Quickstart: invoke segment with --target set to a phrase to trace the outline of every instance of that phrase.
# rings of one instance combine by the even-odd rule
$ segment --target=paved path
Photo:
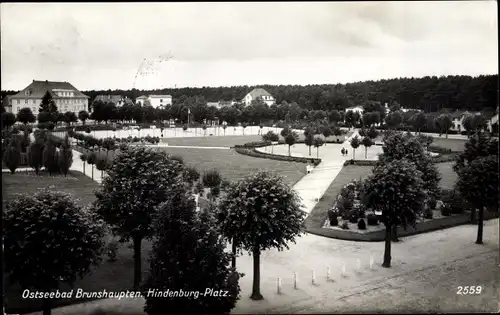
[[[467,225],[403,238],[402,242],[392,244],[392,268],[380,268],[384,246],[381,242],[361,243],[324,238],[308,234],[302,237],[286,251],[269,250],[262,253],[261,262],[261,292],[266,300],[254,301],[249,299],[252,282],[252,257],[247,254],[237,257],[237,269],[246,274],[240,281],[241,297],[232,313],[236,314],[253,313],[343,313],[372,312],[381,310],[394,313],[415,311],[422,312],[487,312],[498,311],[499,233],[499,220],[495,219],[485,222],[484,245],[474,244],[477,226]],[[99,308],[116,314],[143,315],[144,300],[140,299],[101,300],[58,308],[51,311],[55,315],[87,315]],[[474,296],[460,296],[456,294],[457,286],[473,286],[482,285],[482,293]],[[282,294],[278,295],[276,291],[277,276],[282,278]],[[298,274],[298,290],[293,289],[293,272]],[[314,268],[316,275],[316,285],[311,284],[311,273]],[[331,281],[326,280],[326,266],[331,269]],[[341,265],[346,264],[346,277],[341,276]],[[370,256],[374,258],[373,270],[369,266]],[[361,268],[357,271],[357,259],[360,259]]]
[[[346,139],[342,145],[338,144],[334,145],[329,144],[325,147],[320,147],[320,152],[327,151],[321,155],[322,161],[318,166],[313,169],[311,173],[307,174],[296,183],[293,187],[301,198],[303,203],[303,210],[310,213],[319,200],[324,194],[329,186],[340,172],[345,161],[349,159],[349,156],[343,156],[340,151],[343,146],[347,148],[350,147],[349,140],[359,134],[356,130],[350,137]],[[284,151],[288,152],[288,145],[278,145],[273,148],[274,154],[279,154]],[[296,144],[297,147],[301,146],[303,150],[309,150],[304,144]],[[268,148],[266,152],[270,152],[272,150]],[[266,149],[260,148],[264,153]],[[313,156],[316,150],[313,150]],[[326,148],[333,148],[331,149],[324,149]]]

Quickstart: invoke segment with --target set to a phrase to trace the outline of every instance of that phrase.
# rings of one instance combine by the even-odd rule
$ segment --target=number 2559
[[[481,294],[482,290],[482,287],[480,286],[458,286],[457,289],[457,295],[468,295],[477,294]]]

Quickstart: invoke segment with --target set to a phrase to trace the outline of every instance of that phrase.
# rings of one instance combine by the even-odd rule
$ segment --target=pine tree
[[[68,135],[66,135],[64,140],[61,146],[61,150],[59,154],[59,164],[61,172],[66,176],[68,173],[71,166],[73,162],[73,154],[71,146]]]
[[[57,118],[58,114],[58,109],[50,93],[47,91],[43,97],[41,102],[40,104],[39,113],[46,113],[50,114],[50,120],[46,120],[49,121],[53,121]],[[48,116],[47,119],[49,119]]]
[[[158,236],[154,243],[151,258],[150,272],[143,286],[143,293],[146,299],[145,312],[151,315],[165,314],[166,309],[171,314],[216,314],[229,313],[239,298],[240,289],[238,282],[240,275],[229,267],[231,254],[225,252],[226,243],[215,227],[215,221],[211,213],[202,210],[198,215],[195,211],[195,202],[180,182],[172,187],[171,198],[161,205],[155,223],[155,229]],[[199,292],[199,296],[183,297],[156,297],[153,293],[168,291],[183,293]]]

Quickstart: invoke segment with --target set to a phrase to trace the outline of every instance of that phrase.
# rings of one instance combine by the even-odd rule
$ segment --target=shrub
[[[361,218],[361,220],[360,218],[357,224],[358,224],[358,229],[361,230],[366,230],[367,227],[364,219]]]
[[[368,215],[367,216],[367,221],[368,225],[373,226],[375,226],[379,224],[377,216],[374,214],[370,214]]]
[[[433,219],[433,212],[432,210],[428,208],[428,210],[427,208],[424,212],[424,218],[427,219]]]
[[[199,192],[202,197],[203,195],[204,190],[204,186],[203,183],[200,181],[198,181],[195,186],[195,190],[196,190],[198,194]]]
[[[334,217],[330,217],[329,220],[330,226],[338,226],[339,222],[338,223],[338,219],[335,215]]]
[[[349,217],[349,222],[354,224],[357,223],[359,218],[358,218],[357,214],[353,213],[351,213]]]
[[[171,155],[170,158],[171,160],[178,161],[182,166],[184,163],[184,161],[182,156],[176,155]]]
[[[349,227],[348,222],[344,221],[341,226],[341,228],[345,230],[349,229]]]
[[[428,205],[431,210],[436,209],[437,202],[436,198],[435,198],[431,196],[428,200]]]
[[[188,167],[190,166],[186,167],[185,166],[184,174],[184,178],[186,182],[191,183],[199,181],[200,177],[200,173],[193,167]]]
[[[113,241],[110,242],[107,247],[107,251],[108,261],[112,262],[116,261],[117,254],[118,248],[118,242],[113,240]]]
[[[450,205],[446,203],[445,203],[441,209],[441,214],[444,216],[450,216],[452,214]]]
[[[202,181],[205,187],[209,187],[210,188],[220,186],[222,179],[222,178],[219,172],[215,169],[208,171],[203,174]]]
[[[463,213],[465,209],[470,209],[472,208],[470,204],[463,197],[460,193],[455,190],[447,190],[443,189],[441,193],[441,199],[443,202],[443,204],[448,206],[450,213],[455,214],[459,214]]]

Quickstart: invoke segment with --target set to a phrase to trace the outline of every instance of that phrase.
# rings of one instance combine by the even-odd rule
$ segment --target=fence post
[[[297,287],[297,274],[298,273],[294,272],[294,289],[297,289],[298,285]]]

